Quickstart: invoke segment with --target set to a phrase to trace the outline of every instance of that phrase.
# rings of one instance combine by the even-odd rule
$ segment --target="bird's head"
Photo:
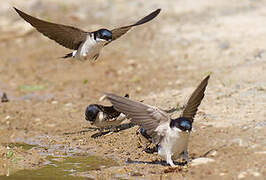
[[[93,104],[89,105],[86,109],[85,114],[85,119],[91,123],[93,123],[96,119],[99,112],[100,111],[97,105]]]
[[[170,127],[173,128],[177,128],[182,131],[186,132],[190,132],[192,128],[192,123],[188,118],[182,117],[180,117],[176,119],[172,119],[170,123]]]
[[[106,29],[99,29],[99,30],[94,32],[96,42],[97,41],[102,42],[107,42],[105,41],[110,42],[112,39],[112,32]]]

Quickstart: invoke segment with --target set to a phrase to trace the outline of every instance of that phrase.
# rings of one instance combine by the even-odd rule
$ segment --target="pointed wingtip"
[[[210,74],[208,75],[207,75],[206,79],[209,79],[211,74]]]
[[[15,7],[13,7],[14,9],[18,14],[20,16],[23,18],[22,16],[26,14],[25,13]]]
[[[13,5],[13,9],[17,12],[20,11],[15,7]]]
[[[22,12],[14,6],[13,5],[13,9],[18,13]]]
[[[212,72],[208,72],[207,74],[206,72],[206,77],[203,79],[209,80],[210,76],[214,73]]]
[[[158,8],[158,9],[151,13],[152,15],[153,13],[153,18],[154,18],[161,12],[161,8]]]
[[[202,81],[203,84],[205,81],[206,85],[207,87],[207,85],[211,74],[208,74]]]
[[[159,14],[161,10],[161,8],[159,8],[154,12],[157,12]]]

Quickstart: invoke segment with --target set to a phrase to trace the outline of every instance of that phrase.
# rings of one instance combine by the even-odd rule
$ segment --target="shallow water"
[[[90,170],[95,170],[103,168],[109,168],[107,167],[117,166],[118,164],[117,162],[111,159],[93,156],[86,154],[80,154],[76,151],[72,151],[72,152],[66,155],[54,156],[49,153],[45,153],[41,154],[46,158],[44,164],[41,168],[37,169],[31,169],[17,171],[14,173],[11,172],[15,169],[9,169],[8,172],[9,176],[0,176],[0,180],[3,179],[10,179],[14,180],[19,179],[91,179],[88,177],[84,177],[78,176],[82,173],[88,175]],[[39,148],[43,148],[38,145],[34,145],[23,143],[5,143],[4,146],[8,146],[9,148],[20,147],[26,151],[31,149],[34,147]]]
[[[63,158],[59,157],[47,156],[46,160],[47,158],[48,163],[43,167],[39,169],[33,170],[22,170],[10,175],[10,176],[5,178],[14,180],[19,179],[91,179],[87,177],[85,177],[75,176],[76,173],[89,172],[87,171],[99,169],[103,167],[110,167],[118,165],[114,160],[110,159],[105,159],[100,157],[92,156],[81,156],[65,157]],[[1,177],[0,175],[0,179],[4,178],[3,176]]]
[[[38,145],[35,145],[23,143],[2,143],[2,145],[7,146],[11,148],[18,147],[22,147],[22,149],[27,150],[28,150],[34,147],[38,147]]]

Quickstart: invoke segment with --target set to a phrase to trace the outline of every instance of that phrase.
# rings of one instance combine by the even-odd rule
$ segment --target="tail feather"
[[[69,53],[62,57],[60,58],[68,58],[73,57],[73,53],[71,53],[73,52]]]

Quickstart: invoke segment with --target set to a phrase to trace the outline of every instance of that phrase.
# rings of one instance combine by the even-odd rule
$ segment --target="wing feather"
[[[194,117],[196,114],[199,106],[201,102],[204,97],[205,90],[208,84],[208,81],[210,77],[210,75],[208,75],[208,76],[204,78],[192,94],[187,103],[184,110],[183,111],[181,115],[183,117],[185,117],[191,120],[192,123],[194,118]]]
[[[86,38],[89,33],[77,28],[70,26],[62,25],[49,22],[39,19],[25,13],[14,7],[15,11],[26,21],[32,25],[37,30],[44,35],[60,44],[61,45],[67,48],[76,50],[82,42],[86,40]]]
[[[159,124],[165,122],[169,120],[169,118],[166,113],[162,111],[157,108],[144,104],[140,102],[133,101],[127,98],[121,97],[114,94],[109,93],[105,93],[107,99],[113,104],[114,108],[118,111],[123,113],[127,115],[127,117],[131,118],[132,123],[136,124],[142,127],[146,130],[147,134],[153,137],[155,137],[157,133],[155,131]]]
[[[141,19],[137,22],[131,25],[121,27],[113,29],[112,31],[111,29],[112,35],[112,41],[116,40],[117,39],[123,35],[131,29],[132,27],[140,25],[150,21],[153,19],[160,13],[161,9],[158,9],[154,11],[148,15]]]

